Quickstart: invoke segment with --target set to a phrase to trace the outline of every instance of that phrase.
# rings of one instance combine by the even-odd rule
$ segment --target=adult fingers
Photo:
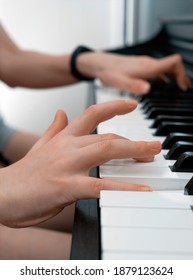
[[[157,154],[161,151],[161,143],[156,141],[149,142],[141,141],[135,142],[122,139],[114,139],[110,140],[105,140],[88,146],[80,149],[76,152],[81,154],[78,155],[81,159],[81,165],[85,167],[86,169],[95,166],[100,165],[110,160],[115,159],[131,158],[140,159],[149,158]]]
[[[130,140],[126,138],[119,135],[117,135],[112,133],[108,133],[106,134],[102,134],[98,135],[98,134],[89,135],[78,137],[76,141],[76,145],[80,148],[103,141],[107,140],[120,139],[130,141]],[[154,160],[154,156],[149,155],[145,157],[136,158],[132,158],[135,160],[139,162],[151,162]]]
[[[80,148],[93,144],[97,143],[101,141],[107,140],[120,139],[124,139],[130,141],[124,137],[111,133],[106,133],[108,134],[94,134],[88,135],[77,137],[76,142],[77,146]]]
[[[115,71],[111,71],[111,72],[106,73],[106,75],[102,76],[101,81],[102,81],[104,85],[110,86],[121,90],[130,92],[134,94],[135,95],[141,95],[146,94],[149,92],[150,88],[150,84],[145,80],[138,78],[134,77],[130,77],[124,73],[122,72]]]
[[[122,100],[116,100],[118,101],[114,101],[93,105],[86,109],[80,116],[70,123],[66,129],[65,130],[65,134],[71,134],[77,136],[79,136],[91,133],[97,126],[98,124],[111,118],[117,115],[122,115],[128,113],[132,111],[136,108],[138,102],[134,101]]]
[[[103,190],[110,190],[129,191],[143,191],[148,192],[152,191],[151,187],[143,184],[133,184],[122,182],[114,181],[107,179],[103,179],[87,177],[80,181],[82,186],[81,188],[79,183],[79,187],[75,190],[77,196],[76,199],[80,199],[99,198],[100,196],[100,192]]]
[[[185,90],[191,86],[191,83],[188,77],[184,66],[183,63],[182,57],[179,55],[172,55],[161,59],[156,62],[157,64],[157,71],[159,75],[162,74],[167,74],[176,79],[176,81],[178,85],[181,89]]]
[[[139,158],[132,158],[138,162],[152,162],[154,160],[154,156],[147,156],[149,157]]]
[[[103,134],[97,135],[97,134],[85,136],[78,137],[76,141],[76,145],[77,144],[79,148],[88,146],[89,145],[100,142],[100,141],[109,140],[117,139],[121,139],[129,141],[131,141],[126,138],[112,133],[107,133],[109,134]],[[154,159],[154,155],[152,156],[147,155],[149,156],[142,158],[143,157],[137,158],[132,158],[139,162],[152,162]]]
[[[43,135],[32,148],[30,151],[31,152],[38,149],[39,148],[51,139],[67,126],[68,122],[67,115],[62,110],[58,110],[56,114],[53,122],[52,123]]]

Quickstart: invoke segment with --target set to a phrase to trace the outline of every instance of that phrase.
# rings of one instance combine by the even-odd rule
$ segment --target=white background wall
[[[122,44],[123,4],[123,0],[0,0],[0,20],[15,42],[23,48],[36,50],[48,53],[57,54],[67,53],[72,51],[78,44],[85,44],[91,47],[99,49],[116,46]],[[86,106],[89,92],[87,83],[82,83],[78,85],[46,90],[33,90],[18,88],[11,89],[1,82],[0,85],[0,108],[3,115],[8,123],[22,129],[28,130],[37,133],[42,133],[47,127],[53,118],[55,113],[58,108],[63,108],[68,114],[70,120],[77,116]]]

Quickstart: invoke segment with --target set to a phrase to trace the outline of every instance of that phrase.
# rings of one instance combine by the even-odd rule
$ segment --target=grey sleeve
[[[2,152],[5,146],[9,140],[12,135],[17,132],[17,130],[13,128],[6,125],[2,117],[0,115],[0,152]]]

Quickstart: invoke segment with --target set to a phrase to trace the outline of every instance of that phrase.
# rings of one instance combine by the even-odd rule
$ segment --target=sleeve
[[[13,128],[8,126],[9,125],[6,125],[2,117],[0,115],[0,153],[1,153],[9,140],[12,135],[17,132],[17,130]]]

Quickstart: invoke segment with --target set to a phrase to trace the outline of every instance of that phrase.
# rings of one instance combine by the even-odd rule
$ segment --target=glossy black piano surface
[[[139,102],[143,102],[144,109],[148,113],[150,118],[154,118],[154,126],[161,135],[166,135],[167,137],[163,144],[163,148],[170,149],[170,154],[167,156],[172,156],[177,158],[177,162],[171,168],[176,172],[183,170],[186,172],[193,172],[193,91],[182,92],[174,82],[167,84],[159,83],[152,81],[152,89],[149,95],[138,99]],[[193,17],[191,18],[182,18],[170,20],[164,23],[159,33],[153,38],[137,45],[112,50],[109,52],[118,53],[124,55],[148,55],[157,58],[164,57],[170,54],[178,53],[182,55],[186,69],[190,78],[193,79]],[[75,221],[72,244],[71,259],[100,259],[100,232],[99,209],[97,200],[86,200],[82,201],[78,201],[76,205]],[[97,177],[97,168],[92,175]]]

